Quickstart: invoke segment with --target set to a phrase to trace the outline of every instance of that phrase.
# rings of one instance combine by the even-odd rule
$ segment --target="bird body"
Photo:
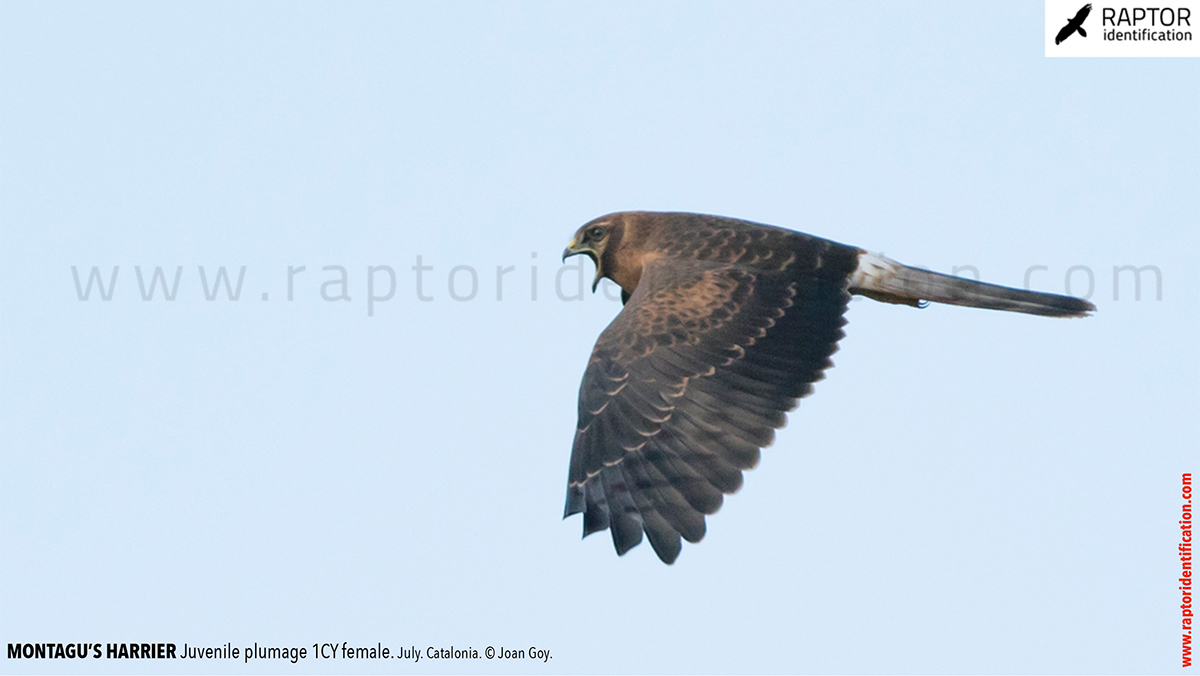
[[[993,285],[909,267],[863,249],[777,227],[728,218],[686,213],[622,212],[597,218],[579,229],[563,255],[587,254],[597,265],[594,287],[606,276],[621,287],[625,307],[599,337],[585,372],[579,395],[579,420],[571,454],[565,516],[583,512],[585,535],[609,528],[619,555],[640,542],[644,533],[661,560],[671,564],[681,551],[681,538],[696,543],[705,535],[705,515],[716,512],[726,495],[740,488],[743,471],[752,468],[786,417],[832,364],[851,293],[886,302],[920,306],[929,301],[1053,316],[1083,316],[1095,308],[1085,300]]]
[[[1068,23],[1057,33],[1055,41],[1056,45],[1061,43],[1077,31],[1081,36],[1086,38],[1087,34],[1082,25],[1092,9],[1092,5],[1088,3],[1079,10],[1074,17],[1068,19]]]

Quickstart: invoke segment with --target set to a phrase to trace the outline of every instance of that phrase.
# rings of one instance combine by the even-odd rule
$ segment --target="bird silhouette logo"
[[[1084,5],[1075,15],[1074,17],[1069,19],[1067,24],[1057,33],[1055,41],[1056,45],[1061,43],[1077,31],[1082,36],[1086,38],[1087,34],[1082,25],[1091,11],[1092,6],[1090,3]]]

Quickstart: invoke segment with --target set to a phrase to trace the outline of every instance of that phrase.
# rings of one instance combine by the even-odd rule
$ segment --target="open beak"
[[[573,239],[563,251],[562,258],[563,262],[569,257],[577,255],[584,254],[591,258],[596,267],[596,274],[592,286],[592,291],[594,293],[603,275],[598,257],[594,250],[589,247],[577,245],[577,240]]]

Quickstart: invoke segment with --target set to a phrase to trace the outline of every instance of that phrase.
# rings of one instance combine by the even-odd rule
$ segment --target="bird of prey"
[[[1061,43],[1077,31],[1082,36],[1086,38],[1087,34],[1082,25],[1085,20],[1091,11],[1092,6],[1090,3],[1084,5],[1076,14],[1073,18],[1068,19],[1068,23],[1057,33],[1055,40],[1056,45]]]
[[[1087,300],[1004,287],[913,268],[859,248],[784,229],[731,218],[685,213],[625,212],[600,217],[579,228],[562,256],[588,255],[597,266],[593,290],[605,276],[621,287],[624,307],[598,338],[581,383],[564,518],[583,512],[583,536],[609,529],[619,556],[647,538],[661,561],[672,564],[681,551],[681,538],[695,544],[705,535],[705,516],[717,511],[726,495],[741,488],[743,471],[754,467],[789,412],[832,364],[851,293],[884,302],[922,307],[927,301],[1059,317],[1085,316],[1096,308]]]

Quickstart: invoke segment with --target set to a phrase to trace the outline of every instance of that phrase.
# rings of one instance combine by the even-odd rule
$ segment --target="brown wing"
[[[813,238],[802,238],[781,270],[761,270],[738,264],[657,258],[646,263],[636,292],[596,343],[581,386],[578,425],[571,458],[565,516],[584,512],[584,536],[609,528],[619,555],[641,542],[643,530],[662,561],[672,563],[681,551],[681,538],[697,543],[705,534],[705,516],[718,510],[725,494],[739,490],[743,471],[756,465],[761,448],[770,444],[790,411],[831,363],[829,359],[843,333],[847,279],[856,262],[858,250]]]

